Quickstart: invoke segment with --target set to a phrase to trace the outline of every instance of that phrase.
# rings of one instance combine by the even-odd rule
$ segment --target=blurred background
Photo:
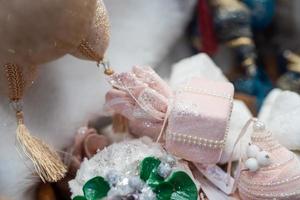
[[[171,63],[188,55],[195,54],[201,52],[207,53],[216,63],[221,69],[230,81],[234,83],[236,90],[236,98],[244,101],[248,106],[254,115],[258,112],[264,99],[272,88],[278,87],[284,90],[289,90],[300,93],[300,41],[299,37],[300,33],[300,15],[297,10],[300,8],[300,2],[296,0],[285,1],[279,0],[197,0],[193,9],[193,14],[191,19],[186,25],[185,33],[181,39],[175,45],[171,51],[167,60],[162,64],[160,69],[162,74],[168,74],[167,70]],[[176,60],[167,61],[172,58]]]
[[[134,65],[151,65],[166,81],[170,78],[172,66],[183,59],[188,58],[199,53],[205,53],[209,55],[230,81],[234,83],[236,90],[235,98],[244,101],[254,116],[257,115],[267,94],[275,87],[300,93],[300,0],[163,0],[104,0],[111,22],[111,41],[107,55],[112,65],[116,71],[128,71]],[[26,96],[24,109],[29,119],[27,123],[28,127],[57,149],[61,149],[67,146],[73,139],[77,128],[93,116],[101,114],[104,101],[104,96],[109,86],[105,82],[104,77],[94,63],[77,59],[69,55],[40,67],[40,75]],[[0,95],[0,159],[2,163],[0,167],[0,194],[11,199],[32,199],[32,186],[38,181],[37,177],[32,177],[31,173],[20,158],[13,145],[15,141],[15,116],[11,111],[6,97]]]

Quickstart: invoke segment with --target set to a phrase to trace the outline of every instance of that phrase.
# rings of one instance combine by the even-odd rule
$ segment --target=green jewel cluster
[[[157,171],[158,167],[161,162],[159,159],[152,157],[147,157],[141,162],[140,169],[140,178],[146,182],[152,189],[156,194],[157,200],[197,200],[198,196],[197,188],[192,180],[186,172],[180,171],[173,172],[170,176],[165,179],[158,175]]]
[[[107,194],[110,189],[109,183],[102,177],[98,176],[91,179],[83,186],[83,190],[84,196],[77,196],[72,200],[99,200],[107,196]]]
[[[158,168],[161,162],[160,160],[154,157],[146,157],[140,164],[140,177],[153,191],[156,195],[156,200],[197,200],[198,196],[197,189],[193,181],[188,174],[182,171],[176,171],[172,173],[165,179],[158,174]],[[88,181],[83,187],[84,196],[77,196],[72,200],[99,200],[107,196],[108,192],[110,188],[109,184],[103,177],[97,176]]]

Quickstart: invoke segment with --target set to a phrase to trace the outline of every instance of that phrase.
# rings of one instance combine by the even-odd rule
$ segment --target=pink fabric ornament
[[[175,155],[190,161],[206,164],[214,164],[219,161],[226,138],[232,103],[233,94],[234,90],[232,84],[209,81],[201,78],[193,78],[187,83],[173,92],[167,84],[149,67],[144,68],[140,67],[134,67],[132,72],[122,73],[116,73],[109,77],[109,82],[114,88],[107,93],[106,98],[106,108],[116,114],[120,114],[129,119],[129,131],[136,136],[149,136],[159,141],[164,129],[167,135],[163,138],[167,150]]]
[[[228,132],[228,127],[232,106],[234,89],[231,83],[210,81],[202,78],[192,78],[184,87],[176,91],[171,112],[169,117],[167,130],[166,131],[166,147],[168,151],[178,156],[197,163],[208,164],[217,163],[220,159],[221,154],[225,144]]]
[[[246,170],[242,170],[241,173],[238,184],[238,188],[240,195],[243,200],[257,200],[280,199],[300,199],[300,162],[293,152],[290,151],[281,145],[280,146],[279,142],[272,138],[272,133],[263,127],[258,129],[254,127],[254,131],[251,138],[253,144],[257,145],[261,149],[263,153],[266,151],[270,159],[270,161],[267,166],[261,165],[257,171],[253,172]],[[260,161],[259,157],[256,158]]]

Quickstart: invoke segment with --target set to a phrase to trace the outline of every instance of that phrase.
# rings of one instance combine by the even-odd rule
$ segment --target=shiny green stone
[[[198,193],[197,188],[194,182],[187,173],[186,173],[182,171],[179,171],[172,173],[166,180],[169,184],[173,186],[173,192],[170,199],[173,200],[197,200],[198,196]]]
[[[140,167],[140,177],[143,181],[147,182],[152,172],[156,171],[158,167],[161,162],[159,159],[152,157],[147,157],[141,162]]]
[[[72,199],[74,200],[85,200],[87,199],[83,196],[77,196]]]
[[[84,197],[85,195],[86,200],[99,200],[107,196],[107,194],[110,189],[109,183],[105,180],[104,179],[103,177],[98,176],[89,180],[83,187]]]

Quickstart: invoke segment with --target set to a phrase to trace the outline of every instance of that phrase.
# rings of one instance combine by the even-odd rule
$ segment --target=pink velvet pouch
[[[176,92],[168,121],[168,125],[166,131],[166,146],[167,150],[175,155],[186,159],[193,162],[205,164],[214,164],[219,161],[223,147],[224,147],[228,131],[228,127],[232,106],[234,89],[231,83],[210,81],[202,78],[192,78],[187,84]]]

